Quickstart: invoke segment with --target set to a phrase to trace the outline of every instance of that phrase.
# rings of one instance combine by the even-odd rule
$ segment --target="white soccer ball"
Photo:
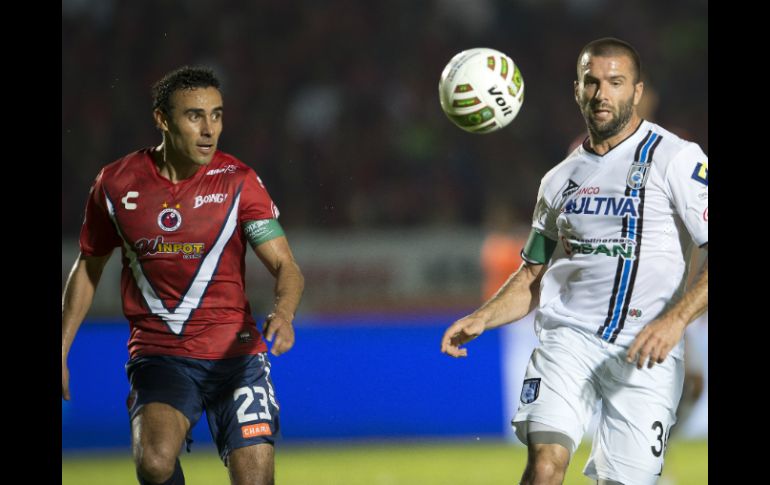
[[[474,133],[489,133],[507,126],[517,115],[523,103],[524,91],[524,83],[519,69],[510,57],[496,50],[488,48],[475,48],[460,52],[451,59],[442,72],[439,84],[439,92],[441,107],[450,120],[463,130]]]

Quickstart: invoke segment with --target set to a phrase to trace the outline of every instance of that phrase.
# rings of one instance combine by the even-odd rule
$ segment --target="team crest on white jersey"
[[[627,186],[633,190],[639,190],[645,186],[649,174],[650,164],[642,162],[634,162],[630,167],[627,178]]]
[[[541,378],[531,378],[524,380],[521,394],[520,399],[522,403],[527,404],[534,402],[539,396],[539,390]]]
[[[181,214],[177,209],[173,208],[166,208],[161,211],[158,216],[157,220],[159,227],[163,230],[167,232],[175,231],[181,226],[182,222],[182,218]]]

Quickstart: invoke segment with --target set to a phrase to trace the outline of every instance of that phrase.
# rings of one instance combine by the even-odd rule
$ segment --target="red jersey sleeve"
[[[246,176],[241,193],[239,212],[239,223],[251,220],[277,219],[279,215],[279,211],[273,202],[264,185],[258,176],[253,170],[249,170]]]
[[[81,253],[86,256],[103,256],[109,253],[116,247],[121,246],[121,240],[108,214],[105,202],[105,197],[102,185],[103,169],[97,176],[92,187],[87,201],[84,221],[81,229],[79,242]]]

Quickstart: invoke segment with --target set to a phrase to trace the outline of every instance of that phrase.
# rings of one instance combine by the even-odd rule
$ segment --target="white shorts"
[[[681,395],[684,373],[683,360],[669,357],[649,370],[646,366],[640,370],[625,361],[627,349],[604,341],[583,331],[564,326],[540,331],[540,345],[534,350],[527,367],[518,410],[512,422],[514,428],[526,429],[526,422],[536,422],[561,431],[571,439],[573,444],[570,454],[574,453],[583,437],[598,403],[601,402],[599,421],[593,441],[592,451],[583,473],[594,479],[615,480],[626,485],[655,484],[662,470],[667,437],[676,420],[675,412]]]

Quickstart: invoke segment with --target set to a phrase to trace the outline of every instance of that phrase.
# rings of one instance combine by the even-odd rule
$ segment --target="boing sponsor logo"
[[[213,203],[220,204],[226,201],[229,194],[225,193],[215,193],[202,196],[199,195],[195,197],[194,202],[193,208],[196,209],[200,207],[205,204]]]

